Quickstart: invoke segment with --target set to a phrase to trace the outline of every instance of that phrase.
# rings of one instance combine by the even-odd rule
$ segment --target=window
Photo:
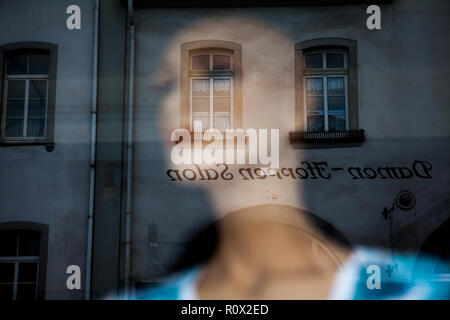
[[[295,146],[310,147],[359,146],[364,140],[364,131],[359,128],[358,123],[357,70],[357,52],[356,42],[352,40],[332,38],[309,40],[296,44],[296,130],[290,133],[290,141]]]
[[[21,43],[0,47],[0,55],[3,61],[1,104],[2,108],[1,119],[1,143],[24,144],[37,143],[44,144],[53,143],[53,120],[55,88],[55,60],[56,50],[54,45],[38,43]]]
[[[40,283],[43,265],[41,262],[41,232],[37,230],[16,230],[12,229],[0,231],[0,300],[33,300],[38,299],[39,295]]]
[[[195,121],[201,121],[203,131],[210,128],[219,129],[223,131],[233,128],[233,61],[231,52],[214,50],[208,53],[202,52],[191,55],[190,86],[190,106],[191,116],[190,129],[193,130]]]
[[[4,81],[3,124],[3,137],[12,138],[40,137],[41,138],[45,136],[45,131],[47,115],[49,58],[48,52],[42,51],[20,51],[7,54],[6,59],[6,69]]]
[[[342,131],[348,129],[348,87],[347,83],[348,75],[346,59],[346,52],[342,51],[315,51],[305,55],[304,83],[305,115],[305,126],[308,131]]]
[[[181,127],[194,131],[194,122],[201,122],[203,131],[210,128],[222,130],[242,127],[241,92],[241,45],[226,41],[206,40],[183,44],[181,48],[181,66],[182,70],[181,77],[181,104],[180,113]]]

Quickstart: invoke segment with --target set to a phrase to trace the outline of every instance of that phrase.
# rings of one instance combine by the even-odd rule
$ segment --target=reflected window
[[[348,112],[348,78],[347,55],[346,51],[316,50],[308,51],[304,56],[304,89],[305,123],[308,131],[344,131],[349,129]]]
[[[233,128],[233,56],[232,52],[225,50],[211,50],[205,51],[201,50],[191,54],[190,73],[190,130],[197,130],[200,124],[203,131],[212,128],[218,129],[222,131]]]

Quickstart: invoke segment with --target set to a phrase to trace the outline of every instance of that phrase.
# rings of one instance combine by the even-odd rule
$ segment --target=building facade
[[[369,30],[366,24],[368,3],[361,1],[326,1],[319,6],[303,1],[275,5],[264,0],[258,5],[230,3],[221,7],[188,7],[175,1],[158,8],[145,1],[76,1],[81,11],[81,30],[69,30],[66,25],[68,1],[46,1],[42,4],[24,0],[0,2],[2,73],[2,131],[0,151],[0,237],[5,244],[0,263],[5,275],[0,284],[2,297],[61,299],[99,298],[122,291],[133,292],[134,287],[158,282],[189,245],[191,237],[219,218],[214,211],[233,212],[263,205],[283,205],[300,209],[343,238],[352,248],[362,244],[418,254],[425,251],[436,254],[436,267],[431,276],[445,279],[447,271],[439,270],[439,258],[448,258],[450,112],[448,108],[450,76],[450,5],[445,1],[380,1],[381,29]],[[216,179],[196,166],[176,167],[170,160],[171,132],[179,127],[192,131],[197,122],[205,128],[279,130],[280,170],[272,174],[254,166],[215,166]],[[69,265],[79,266],[82,279],[80,290],[67,288]],[[220,190],[220,200],[207,196],[210,189]]]

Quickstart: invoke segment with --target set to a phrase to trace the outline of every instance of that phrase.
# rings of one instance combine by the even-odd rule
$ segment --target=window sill
[[[53,141],[43,140],[0,140],[0,147],[6,147],[11,146],[9,147],[18,146],[45,146],[46,151],[51,152],[54,150],[55,144]]]
[[[365,133],[363,129],[357,129],[355,130],[339,131],[331,132],[319,131],[321,132],[301,131],[291,131],[289,134],[289,139],[294,149],[302,149],[325,148],[357,147],[359,147],[365,140]]]

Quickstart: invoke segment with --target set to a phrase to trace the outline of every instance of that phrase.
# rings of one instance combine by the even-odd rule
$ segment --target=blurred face
[[[268,203],[283,204],[298,207],[301,200],[298,181],[292,169],[297,163],[298,150],[293,150],[288,139],[288,132],[294,129],[295,101],[295,76],[293,41],[269,24],[244,17],[225,17],[198,21],[175,36],[167,48],[163,65],[155,74],[154,85],[164,91],[159,117],[161,135],[165,142],[168,176],[172,182],[188,186],[194,185],[205,187],[210,194],[217,210],[220,215],[246,207]],[[181,45],[192,41],[210,39],[231,41],[242,45],[242,129],[242,133],[248,137],[244,140],[233,140],[235,145],[228,144],[225,135],[218,138],[224,131],[208,131],[216,142],[210,144],[199,141],[188,144],[189,135],[198,124],[208,126],[209,120],[202,122],[201,112],[193,114],[193,102],[198,100],[200,112],[204,108],[203,104],[209,103],[208,92],[214,92],[214,107],[221,111],[227,111],[223,104],[230,95],[229,90],[233,82],[232,77],[212,79],[191,76],[189,80],[190,94],[190,130],[179,131],[181,121],[180,116],[180,102],[183,97],[180,89]],[[177,144],[170,139],[177,141],[183,135],[183,142]],[[217,123],[227,121],[217,117]],[[199,58],[197,62],[201,66],[202,62]],[[236,134],[237,130],[229,133]]]

